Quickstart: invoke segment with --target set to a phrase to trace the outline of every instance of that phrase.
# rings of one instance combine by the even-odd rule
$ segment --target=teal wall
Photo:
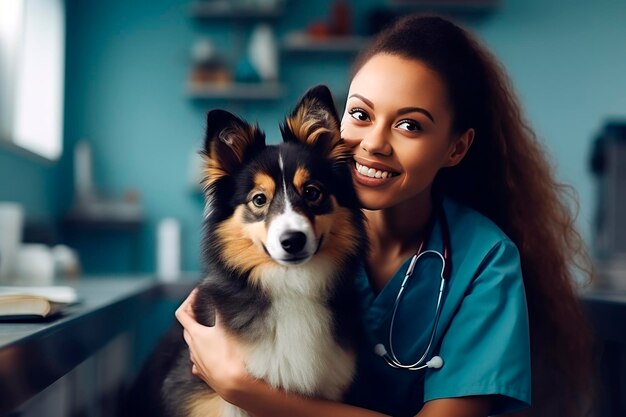
[[[96,183],[108,192],[119,195],[129,188],[139,191],[148,221],[139,238],[139,270],[146,272],[154,271],[155,226],[162,217],[173,216],[182,221],[184,250],[183,270],[199,270],[199,248],[202,205],[190,189],[188,175],[190,156],[199,146],[204,126],[204,113],[210,107],[225,107],[261,124],[272,141],[278,137],[277,122],[307,87],[320,82],[328,84],[339,94],[347,89],[348,56],[308,55],[282,55],[281,74],[288,91],[284,99],[266,103],[194,102],[185,97],[184,87],[189,67],[189,53],[192,42],[202,34],[212,35],[226,48],[235,48],[242,42],[232,35],[232,25],[227,22],[200,23],[189,17],[189,1],[169,0],[67,0],[67,68],[65,134],[65,154],[57,166],[44,166],[0,149],[0,200],[8,198],[23,201],[33,213],[66,211],[71,201],[72,149],[77,140],[87,137],[93,145]],[[525,0],[503,0],[501,7],[490,16],[467,23],[492,49],[507,69],[518,92],[528,117],[551,156],[558,178],[575,186],[580,198],[579,227],[589,241],[594,200],[593,183],[587,168],[587,158],[592,140],[606,118],[612,116],[626,117],[626,2],[615,0],[588,2]],[[99,239],[81,243],[85,258],[90,260],[88,272],[128,271],[129,244],[107,238]],[[314,18],[323,19],[331,1],[307,2],[289,0],[286,15],[275,23],[279,35],[290,29],[303,26]],[[363,10],[387,1],[354,1],[358,28],[363,27]],[[20,174],[20,187],[15,187],[14,173]]]
[[[56,197],[54,192],[55,186],[56,164],[49,162],[5,144],[0,144],[0,182],[0,201],[19,202],[30,219],[36,218],[38,220],[50,220],[54,213]]]

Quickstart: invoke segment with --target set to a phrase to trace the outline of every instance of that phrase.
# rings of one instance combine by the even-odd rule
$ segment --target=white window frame
[[[49,160],[56,160],[61,156],[63,140],[63,120],[65,53],[65,7],[64,0],[0,0],[0,138]]]

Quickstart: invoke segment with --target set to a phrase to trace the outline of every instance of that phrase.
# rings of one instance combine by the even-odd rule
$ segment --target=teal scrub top
[[[414,371],[394,369],[374,353],[374,346],[382,342],[389,351],[389,326],[394,303],[411,258],[407,259],[378,295],[371,286],[364,266],[358,275],[357,285],[360,301],[363,337],[357,352],[357,374],[346,399],[348,403],[394,416],[414,416],[429,400],[478,395],[494,395],[493,415],[519,410],[530,405],[531,382],[528,314],[518,250],[513,242],[491,221],[477,212],[446,198],[442,203],[449,227],[452,268],[433,345],[426,360],[438,354],[444,361],[443,368]],[[434,318],[440,281],[441,261],[437,256],[424,256],[418,261],[397,310],[393,333],[394,353],[403,364],[413,363],[420,358],[427,346]],[[426,248],[443,251],[441,226],[437,219]]]

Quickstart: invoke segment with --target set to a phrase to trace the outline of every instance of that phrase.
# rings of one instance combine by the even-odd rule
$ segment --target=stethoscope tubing
[[[411,370],[425,369],[429,365],[422,364],[430,352],[435,336],[437,327],[441,313],[442,300],[446,285],[446,280],[444,276],[444,272],[446,265],[446,261],[443,255],[439,252],[435,250],[427,250],[415,255],[414,255],[407,271],[395,300],[390,324],[389,335],[389,349],[390,357],[383,356],[389,365],[395,368]],[[395,354],[393,346],[393,332],[396,313],[408,280],[412,277],[415,265],[420,258],[428,254],[438,256],[442,262],[442,266],[440,274],[440,284],[437,301],[435,314],[427,346],[422,356],[415,363],[407,365],[401,363]]]
[[[389,352],[386,351],[384,345],[380,344],[375,346],[375,352],[385,360],[387,364],[393,368],[409,370],[413,371],[428,368],[440,368],[443,364],[443,360],[438,356],[433,357],[428,362],[424,363],[433,345],[439,320],[441,315],[444,291],[451,273],[450,248],[450,239],[447,221],[443,208],[440,203],[438,213],[438,215],[441,225],[442,238],[443,242],[443,254],[435,250],[422,250],[422,243],[416,254],[412,258],[395,300],[389,328]],[[435,314],[426,349],[417,362],[410,364],[404,364],[396,357],[393,345],[393,332],[397,310],[408,282],[412,276],[415,267],[419,259],[426,255],[435,255],[440,258],[442,265],[440,275],[440,285],[438,293]]]

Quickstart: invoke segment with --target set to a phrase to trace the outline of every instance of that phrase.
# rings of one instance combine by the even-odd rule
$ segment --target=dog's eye
[[[255,206],[260,208],[264,206],[265,205],[267,201],[267,198],[264,194],[260,193],[253,196],[252,201]]]
[[[304,190],[303,194],[305,199],[310,202],[317,202],[321,199],[322,195],[321,191],[317,186],[313,185],[309,185],[304,188]]]

